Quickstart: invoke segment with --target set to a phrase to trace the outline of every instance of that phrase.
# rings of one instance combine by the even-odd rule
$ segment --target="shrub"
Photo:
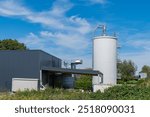
[[[77,78],[75,84],[75,89],[79,89],[88,90],[92,90],[92,76],[88,75],[81,75],[80,78]]]
[[[150,87],[150,78],[145,78],[147,79],[140,79],[137,83],[138,86],[143,87]]]

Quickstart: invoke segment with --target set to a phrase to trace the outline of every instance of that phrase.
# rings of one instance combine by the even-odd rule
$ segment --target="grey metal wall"
[[[61,59],[58,58],[45,52],[41,51],[39,51],[40,53],[40,66],[42,69],[42,66],[51,67],[55,67],[60,68],[61,66]]]
[[[39,70],[40,68],[38,54],[39,56],[39,52],[37,51],[0,51],[0,90],[10,90],[11,88],[12,78],[39,78]]]
[[[61,60],[42,51],[38,50],[28,50],[24,51],[16,50],[1,50],[0,53],[0,91],[8,90],[12,90],[11,89],[12,78],[36,78],[40,79],[40,68],[41,66],[45,66],[60,67],[60,64],[56,62],[60,62]],[[56,61],[55,65],[53,65],[53,60],[55,63]],[[45,75],[43,76],[48,76],[46,75]],[[52,62],[48,62],[51,61],[52,61]]]

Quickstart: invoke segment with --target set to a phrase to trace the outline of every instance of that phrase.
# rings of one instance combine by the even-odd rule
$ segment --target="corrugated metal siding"
[[[37,51],[0,51],[0,90],[10,90],[11,88],[12,77],[13,78],[39,78],[39,72],[40,68],[39,61],[39,52]]]
[[[58,58],[45,52],[41,51],[40,52],[40,67],[42,68],[44,66],[49,67],[53,67],[60,68],[61,66],[61,59]]]
[[[61,59],[60,59],[49,54],[43,51],[39,50],[27,50],[23,51],[17,50],[1,50],[0,53],[0,91],[5,90],[11,90],[12,77],[13,78],[35,78],[40,79],[40,68],[44,66],[51,67],[56,67],[60,68],[61,66]],[[46,74],[42,76],[48,77],[47,74]]]

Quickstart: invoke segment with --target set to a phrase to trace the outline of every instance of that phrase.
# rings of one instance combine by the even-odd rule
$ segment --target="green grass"
[[[17,100],[15,99],[20,100],[57,100],[59,99],[64,100],[68,100],[75,99],[73,100],[77,99],[75,100],[84,99],[90,99],[89,94],[89,92],[85,92],[83,93],[79,90],[73,90],[57,89],[53,89],[47,88],[46,90],[40,91],[25,91],[21,92],[19,91],[13,94],[9,94],[1,96],[0,95],[0,99],[4,99],[9,100],[7,99],[13,100]]]
[[[99,91],[95,93],[87,91],[83,92],[80,90],[75,89],[75,90],[56,89],[51,89],[49,88],[45,90],[41,91],[25,91],[21,92],[19,91],[13,94],[11,93],[0,93],[0,99],[3,100],[150,100],[150,79],[144,79],[146,80],[141,80],[136,83],[135,85],[131,85],[125,84],[117,86],[111,87],[105,90],[104,93],[103,93]]]

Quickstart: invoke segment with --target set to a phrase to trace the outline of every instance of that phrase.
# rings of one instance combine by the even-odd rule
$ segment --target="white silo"
[[[94,37],[93,42],[93,70],[97,70],[103,73],[103,77],[102,78],[98,76],[94,76],[93,79],[92,84],[93,82],[93,91],[101,90],[102,91],[106,88],[116,84],[117,76],[117,38],[114,36],[107,36],[106,33],[106,28],[103,24],[102,26],[97,27],[100,28],[102,28],[102,34],[103,35]]]

